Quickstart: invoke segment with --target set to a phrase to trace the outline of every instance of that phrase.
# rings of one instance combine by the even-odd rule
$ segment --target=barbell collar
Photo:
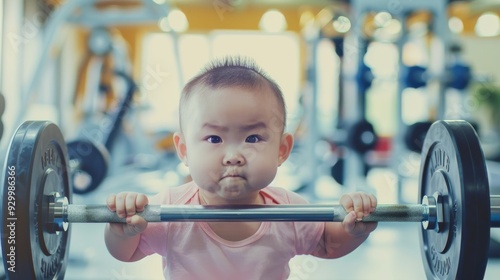
[[[427,210],[424,213],[424,219],[422,223],[423,228],[427,230],[431,229],[435,229],[438,227],[437,216],[437,208],[435,207],[436,203],[436,198],[432,196],[424,196],[422,200],[422,204],[425,205],[433,205],[430,207],[425,207],[423,211]]]
[[[68,222],[64,219],[67,208],[69,204],[67,197],[61,195],[57,192],[53,192],[49,197],[48,202],[49,200],[48,215],[49,219],[52,219],[53,223],[48,223],[45,228],[52,233],[56,233],[62,231],[67,231],[68,227]]]
[[[491,214],[490,221],[491,219],[490,227],[497,228],[499,228],[500,226],[500,195],[491,195],[490,198],[490,202]]]

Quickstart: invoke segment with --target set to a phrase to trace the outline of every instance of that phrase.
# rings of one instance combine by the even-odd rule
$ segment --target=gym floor
[[[333,260],[324,260],[306,256],[302,256],[294,258],[290,265],[292,273],[289,279],[396,279],[426,279],[420,251],[419,235],[418,233],[420,224],[410,223],[380,223],[377,229],[365,243],[352,253],[345,257]],[[70,255],[65,278],[70,280],[97,279],[162,279],[161,260],[158,256],[151,256],[135,263],[123,263],[112,258],[106,250],[103,238],[104,224],[73,224],[71,231]],[[97,190],[87,195],[73,196],[73,203],[98,204],[103,204],[108,194],[126,190],[148,192],[156,192],[159,184],[148,184],[150,188],[146,189],[138,182],[152,182],[153,174],[148,178],[143,174],[128,172],[121,176],[107,179]],[[485,279],[497,279],[500,274],[500,258],[490,258],[488,262]],[[391,199],[379,195],[378,200],[383,202]],[[500,236],[498,229],[492,229],[492,235]],[[334,188],[339,186],[330,186]]]
[[[354,252],[342,258],[334,260],[324,260],[306,256],[302,256],[294,258],[290,265],[292,273],[289,279],[308,279],[312,280],[329,279],[347,279],[352,280],[356,279],[417,280],[425,279],[425,274],[420,253],[420,247],[418,233],[418,226],[414,224],[381,224],[368,240]],[[77,225],[72,227],[72,238],[70,250],[70,259],[65,278],[69,280],[100,279],[162,279],[161,260],[158,256],[152,256],[135,263],[124,263],[113,259],[106,250],[102,236],[104,225]],[[489,259],[484,279],[491,280],[497,279],[500,274],[500,259]]]

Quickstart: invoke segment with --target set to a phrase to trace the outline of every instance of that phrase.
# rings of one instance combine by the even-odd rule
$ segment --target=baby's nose
[[[230,151],[228,152],[227,152],[223,160],[223,164],[226,165],[242,165],[245,163],[245,159],[241,152],[235,151]]]

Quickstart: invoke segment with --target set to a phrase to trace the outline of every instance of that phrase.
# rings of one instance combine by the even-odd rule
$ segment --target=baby
[[[146,204],[185,205],[242,205],[307,204],[306,200],[296,193],[280,188],[268,186],[275,177],[278,168],[289,156],[293,146],[293,135],[284,132],[286,124],[286,110],[283,95],[278,85],[254,63],[246,59],[235,57],[216,61],[208,65],[200,74],[189,81],[182,91],[180,102],[180,131],[173,136],[178,157],[189,168],[192,181],[181,186],[167,189],[151,197],[137,193],[126,192],[108,196],[107,201],[108,208],[127,220],[126,224],[106,224],[105,239],[108,250],[116,259],[129,262],[138,260],[155,253],[163,257],[163,272],[166,279],[287,279],[290,272],[288,261],[296,255],[308,254],[321,258],[337,258],[346,255],[362,244],[376,227],[378,223],[356,223],[375,210],[377,202],[375,196],[360,191],[343,195],[339,201],[348,213],[342,223],[334,222],[179,222],[148,223],[135,213],[143,211]]]

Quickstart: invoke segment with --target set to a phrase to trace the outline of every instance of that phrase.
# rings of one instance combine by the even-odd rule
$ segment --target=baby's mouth
[[[223,179],[230,178],[244,178],[244,177],[238,174],[232,173],[231,174],[227,174],[222,177],[221,180]]]
[[[223,179],[226,178],[244,178],[242,176],[238,175],[227,175],[223,177]]]

